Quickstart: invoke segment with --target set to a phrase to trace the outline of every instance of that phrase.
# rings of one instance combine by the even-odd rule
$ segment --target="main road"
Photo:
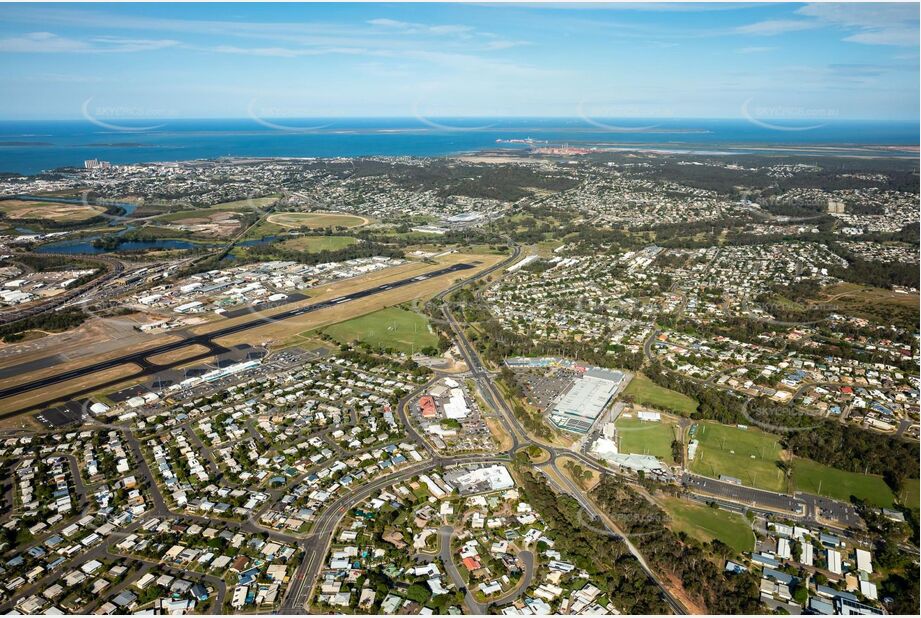
[[[380,490],[436,468],[470,464],[498,464],[511,462],[508,456],[471,455],[455,457],[437,457],[408,467],[395,473],[380,477],[351,492],[343,494],[324,508],[315,520],[308,537],[301,545],[304,555],[291,581],[279,612],[285,614],[303,612],[310,598],[339,522],[351,508]]]
[[[599,522],[613,535],[624,540],[627,547],[653,582],[658,586],[665,600],[676,614],[684,614],[688,613],[682,603],[671,594],[648,564],[637,548],[615,529],[610,528],[609,522],[580,488],[576,487],[556,465],[557,456],[564,455],[577,459],[593,469],[605,472],[597,463],[577,452],[558,448],[533,440],[521,426],[503,395],[493,383],[492,374],[484,365],[477,351],[471,344],[462,326],[457,320],[448,305],[443,305],[442,312],[453,332],[461,354],[471,374],[479,385],[481,394],[487,403],[499,414],[499,418],[512,440],[511,453],[534,444],[548,451],[551,457],[549,464],[556,472],[563,484],[553,483],[561,490],[576,499],[592,520]],[[502,263],[504,265],[517,258],[520,251],[516,245],[512,258]]]
[[[302,613],[311,599],[338,524],[349,510],[375,493],[395,483],[436,468],[476,463],[508,463],[515,451],[535,443],[522,428],[502,395],[492,381],[492,376],[484,365],[448,306],[442,306],[442,312],[455,337],[460,352],[487,403],[495,410],[512,440],[512,446],[508,451],[494,455],[439,456],[413,428],[406,414],[406,405],[428,385],[405,397],[398,403],[397,411],[410,436],[423,445],[431,459],[408,467],[398,472],[381,477],[348,494],[344,494],[325,507],[316,518],[308,538],[302,543],[303,557],[289,585],[280,609],[280,613]],[[668,592],[632,543],[626,543],[650,578],[660,589],[664,598],[678,615],[687,613],[682,604]],[[439,300],[474,280],[507,266],[520,257],[520,247],[514,246],[512,255],[507,259],[473,277],[450,287],[434,297]],[[595,521],[600,521],[606,528],[610,528],[581,490],[572,485],[559,488],[566,493],[571,493]],[[561,454],[571,456],[596,469],[600,468],[596,463],[580,454],[539,444],[551,452],[551,465],[555,465],[556,457]],[[473,611],[482,610],[482,604],[471,602]],[[521,592],[524,588],[520,587],[515,592]],[[559,478],[567,478],[560,473]]]

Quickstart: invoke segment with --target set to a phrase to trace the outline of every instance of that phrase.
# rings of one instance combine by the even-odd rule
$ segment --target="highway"
[[[668,590],[637,548],[616,526],[558,466],[557,459],[562,456],[573,458],[585,466],[602,473],[612,473],[609,469],[581,453],[535,441],[521,426],[501,393],[493,382],[493,374],[485,366],[464,332],[464,328],[451,311],[447,303],[440,308],[446,322],[453,332],[460,354],[486,403],[494,410],[512,441],[511,447],[504,453],[494,456],[440,457],[422,436],[415,431],[406,411],[408,403],[429,387],[431,383],[422,386],[399,402],[397,411],[409,437],[425,448],[431,460],[377,480],[348,495],[341,497],[320,513],[312,530],[310,538],[304,546],[305,556],[292,581],[281,610],[287,613],[303,612],[310,599],[338,525],[348,510],[374,493],[398,481],[430,469],[466,463],[508,461],[515,452],[534,444],[549,452],[551,460],[539,466],[555,489],[572,496],[581,506],[589,520],[622,541],[660,591],[664,600],[675,614],[688,614],[682,603]],[[709,491],[726,498],[769,505],[771,510],[804,514],[802,497],[793,498],[769,492],[751,491],[700,477],[689,477],[684,480],[688,487],[703,492]],[[479,274],[475,279],[513,263],[520,255],[520,248],[516,246],[508,259]],[[522,593],[526,588],[534,564],[526,564],[525,583],[500,601],[508,602]],[[482,612],[485,607],[468,592],[464,601],[472,612]],[[456,585],[461,581],[452,560],[444,560],[449,575]],[[466,280],[450,287],[435,297],[440,300],[472,281]],[[441,529],[441,553],[447,552],[450,559],[449,536]],[[729,495],[741,489],[744,496]]]
[[[85,295],[122,274],[125,268],[121,261],[107,256],[99,256],[81,255],[80,260],[97,262],[106,271],[85,284],[58,294],[36,304],[31,304],[25,308],[5,312],[0,315],[0,324],[8,324],[44,313],[62,306],[74,299]],[[40,258],[61,258],[73,260],[74,256],[65,254],[49,253],[16,253],[13,258],[24,256],[32,256]]]
[[[269,316],[256,315],[252,320],[220,329],[210,333],[192,336],[144,350],[91,364],[6,388],[0,390],[0,399],[4,399],[56,384],[127,364],[136,364],[142,368],[142,373],[131,375],[132,379],[162,370],[165,366],[151,364],[146,358],[194,345],[202,345],[212,350],[204,356],[211,355],[216,349],[215,340],[261,326],[339,305],[356,300],[437,277],[474,268],[472,264],[460,263],[448,267],[392,282],[302,307],[292,309]],[[181,363],[187,363],[190,359],[184,359]]]
[[[319,513],[311,529],[310,536],[301,546],[304,552],[304,556],[287,589],[279,613],[291,614],[305,612],[335,533],[338,524],[349,510],[374,493],[397,482],[434,468],[474,463],[509,463],[510,453],[487,456],[475,455],[445,458],[438,456],[425,439],[416,432],[406,413],[407,404],[428,387],[430,383],[421,386],[413,392],[403,397],[395,408],[409,437],[424,448],[432,459],[409,467],[401,471],[378,479],[338,498]],[[515,261],[520,254],[520,248],[515,246],[511,256],[474,276],[451,286],[433,297],[439,300],[475,280],[505,267]]]
[[[566,449],[560,449],[531,439],[525,430],[521,427],[505,399],[493,382],[492,376],[467,338],[463,328],[451,311],[446,304],[441,311],[453,332],[461,354],[471,374],[479,385],[480,392],[488,405],[499,414],[499,418],[513,441],[510,453],[535,444],[548,451],[551,456],[550,464],[566,486],[560,487],[558,483],[552,483],[562,491],[574,497],[588,514],[591,520],[599,522],[614,535],[624,540],[626,546],[638,561],[652,581],[659,587],[664,599],[676,614],[684,614],[688,613],[680,601],[671,594],[648,565],[639,550],[615,529],[611,529],[607,519],[600,514],[594,504],[586,497],[585,492],[573,484],[565,474],[556,467],[556,458],[562,454],[577,459],[593,469],[605,472],[610,472],[580,453]],[[502,264],[509,263],[517,258],[521,250],[516,246],[512,257]]]

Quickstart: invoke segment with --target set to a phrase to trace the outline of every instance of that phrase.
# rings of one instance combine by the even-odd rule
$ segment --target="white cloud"
[[[86,51],[91,47],[85,42],[61,37],[49,32],[31,32],[17,36],[0,39],[0,51],[20,53],[46,53],[79,52]]]
[[[811,20],[767,20],[742,26],[736,29],[737,33],[761,36],[771,36],[785,33],[812,29],[820,26],[819,24]]]
[[[360,48],[344,48],[340,47],[332,48],[297,48],[275,47],[242,47],[227,45],[218,45],[210,50],[219,53],[271,57],[294,58],[308,56],[316,56],[330,54],[349,54],[353,55],[366,53],[367,50]]]
[[[472,34],[475,30],[469,26],[453,24],[437,25],[429,25],[425,24],[400,21],[387,18],[377,18],[366,21],[373,26],[390,29],[397,30],[405,34],[457,35]]]
[[[753,35],[770,36],[791,32],[828,27],[851,31],[843,40],[849,42],[876,45],[914,46],[919,42],[919,8],[917,3],[854,3],[813,3],[799,8],[794,12],[803,19],[788,19],[768,20],[738,27],[736,33]]]
[[[878,45],[913,46],[918,44],[919,36],[919,7],[917,3],[815,3],[799,8],[796,13],[813,18],[824,24],[857,31],[843,40],[859,43]]]
[[[97,45],[92,51],[103,52],[135,52],[156,50],[176,46],[180,42],[173,40],[167,40],[129,39],[114,37],[96,37],[90,40]]]
[[[161,49],[177,45],[178,41],[168,40],[128,39],[112,37],[100,37],[92,38],[87,41],[59,36],[52,32],[40,32],[27,33],[17,36],[0,39],[0,52],[17,53],[125,53]]]

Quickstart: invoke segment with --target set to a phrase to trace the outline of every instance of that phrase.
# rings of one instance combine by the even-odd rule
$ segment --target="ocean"
[[[97,158],[117,164],[239,157],[441,156],[499,148],[528,148],[528,144],[513,141],[530,139],[555,145],[590,143],[613,149],[642,147],[681,152],[720,153],[770,152],[771,147],[782,147],[788,152],[810,154],[831,146],[845,145],[859,152],[872,145],[918,146],[919,124],[910,122],[833,121],[829,122],[763,122],[755,120],[651,119],[607,120],[581,119],[351,119],[267,120],[249,118],[234,120],[202,120],[102,121],[97,119],[73,121],[0,121],[0,172],[28,174],[70,166],[82,166],[84,160]],[[887,155],[917,157],[917,152],[881,152]]]

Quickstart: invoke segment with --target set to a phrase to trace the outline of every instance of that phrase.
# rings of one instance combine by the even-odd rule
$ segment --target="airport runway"
[[[118,380],[134,379],[166,368],[170,365],[157,365],[150,362],[147,358],[198,344],[206,347],[210,350],[203,356],[208,356],[223,350],[214,340],[278,321],[299,316],[416,283],[437,277],[474,268],[474,264],[461,263],[412,277],[388,283],[306,306],[293,309],[269,316],[261,316],[254,313],[254,320],[223,328],[210,333],[190,337],[119,357],[102,361],[0,390],[0,399],[4,399],[56,384],[127,364],[137,364],[143,371]],[[184,359],[179,363],[186,363],[203,355],[198,355],[190,359]]]

